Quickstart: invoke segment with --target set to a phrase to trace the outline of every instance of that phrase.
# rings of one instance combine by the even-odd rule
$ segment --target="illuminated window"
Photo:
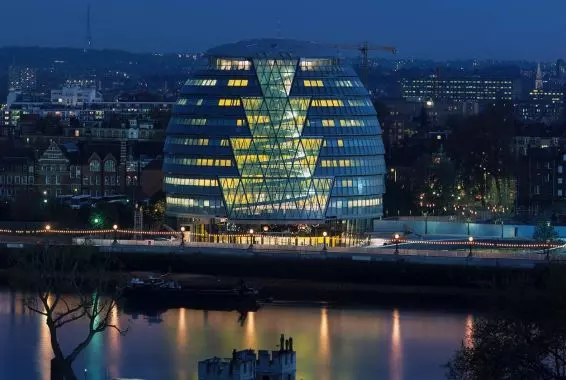
[[[104,163],[104,171],[107,172],[115,172],[116,170],[116,165],[114,160],[106,160]]]
[[[219,99],[218,104],[218,106],[240,106],[241,104],[241,100],[239,99]]]
[[[228,86],[231,87],[244,87],[248,86],[248,81],[247,79],[241,80],[237,79],[239,80],[230,79],[228,82]]]
[[[190,158],[170,157],[166,157],[164,162],[168,164],[182,165],[195,166],[201,166],[230,167],[233,165],[232,160],[228,159],[199,158]]]
[[[218,187],[218,181],[215,179],[205,179],[187,178],[169,177],[165,177],[165,183],[167,184],[183,186],[189,186],[212,187]]]
[[[216,79],[190,79],[185,82],[185,85],[192,86],[214,86],[218,83]]]
[[[335,125],[335,121],[332,119],[328,119],[330,120],[322,120],[322,126],[325,127],[334,127]]]
[[[216,67],[221,70],[250,70],[251,68],[251,62],[247,60],[243,60],[221,59],[217,59],[216,62]]]
[[[172,121],[173,124],[177,124],[195,126],[202,126],[206,125],[207,121],[207,119],[181,118],[173,118]]]
[[[304,86],[307,87],[324,87],[323,81],[321,80],[304,80]]]
[[[100,161],[96,160],[92,160],[89,165],[89,170],[92,172],[100,172],[101,168],[101,166]]]
[[[334,65],[331,59],[302,59],[299,65],[302,72],[303,71],[311,71],[326,70]]]
[[[193,99],[181,98],[180,100],[179,98],[176,104],[179,105],[192,105],[201,106],[203,103],[203,99]]]
[[[203,199],[183,198],[171,196],[167,196],[166,201],[168,205],[176,206],[180,206],[192,208],[219,208],[224,207],[223,202],[218,199]]]
[[[342,100],[332,99],[315,99],[311,101],[311,106],[316,107],[340,107],[344,106],[344,104]]]

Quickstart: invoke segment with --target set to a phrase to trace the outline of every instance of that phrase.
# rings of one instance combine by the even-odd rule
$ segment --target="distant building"
[[[541,212],[550,207],[557,207],[557,202],[566,201],[566,150],[559,147],[552,147],[550,148],[529,148],[525,156],[520,157],[520,162],[518,166],[517,183],[517,204],[520,209],[527,210],[532,215],[537,215]]]
[[[383,115],[378,115],[384,131],[384,140],[387,139],[391,147],[402,145],[406,139],[420,132],[438,131],[444,127],[449,117],[454,116],[467,116],[477,114],[481,108],[478,102],[467,101],[463,102],[434,101],[430,100],[422,102],[410,102],[400,99],[382,99],[381,101],[387,108],[389,114]]]
[[[10,66],[8,76],[8,88],[9,92],[30,92],[36,89],[37,83],[36,69],[27,67]]]
[[[547,84],[548,89],[545,86],[540,64],[537,67],[534,86],[534,89],[529,92],[527,100],[515,104],[515,112],[520,119],[527,122],[533,122],[549,124],[559,121],[564,118],[564,99],[565,93],[560,87],[556,88],[556,83],[554,83],[554,89],[551,84]]]
[[[515,109],[518,117],[524,121],[531,122],[540,122],[549,124],[558,121],[563,118],[564,110],[564,92],[557,90],[534,89],[529,94],[529,101],[519,102],[515,104]]]
[[[61,148],[57,143],[52,142],[49,146],[40,156],[37,163],[37,178],[36,182],[45,196],[54,197],[66,194],[71,194],[70,175],[69,165],[70,161]]]
[[[296,380],[296,354],[293,350],[292,338],[284,341],[283,335],[279,350],[275,351],[260,350],[257,354],[254,350],[233,351],[232,358],[228,359],[223,359],[215,357],[202,361],[198,362],[198,380]]]
[[[51,90],[51,103],[55,103],[67,106],[80,106],[95,103],[102,102],[102,94],[93,87],[83,87],[74,85],[72,86],[65,86],[61,89]]]
[[[35,115],[40,119],[50,115],[60,120],[63,127],[63,136],[84,139],[117,139],[162,140],[165,127],[169,121],[170,113],[173,103],[161,102],[99,102],[82,105],[69,106],[62,103],[28,102],[17,102],[5,107],[1,110],[0,128],[1,134],[5,136],[23,136],[21,124],[28,116]],[[71,119],[76,119],[77,123],[70,123]],[[37,136],[29,136],[33,139]]]
[[[0,155],[0,198],[5,199],[11,199],[15,198],[19,195],[24,195],[31,192],[35,187],[35,159],[33,150],[29,148],[20,148],[12,146],[3,146]]]
[[[441,100],[455,102],[475,101],[477,102],[510,101],[520,95],[520,82],[512,79],[494,79],[477,77],[473,78],[464,78],[440,79],[433,76],[428,78],[410,79],[401,79],[402,96],[405,100],[415,102],[424,102],[428,100],[438,101]]]

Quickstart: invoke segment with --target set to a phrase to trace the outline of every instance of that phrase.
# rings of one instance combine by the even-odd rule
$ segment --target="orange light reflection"
[[[245,326],[245,342],[246,348],[257,348],[256,323],[255,325],[255,312],[248,312],[247,319]]]
[[[402,367],[403,369],[402,356],[402,343],[401,332],[400,317],[398,309],[394,309],[392,317],[391,345],[390,362],[389,366],[390,368],[390,378],[393,380],[403,380],[403,374]]]

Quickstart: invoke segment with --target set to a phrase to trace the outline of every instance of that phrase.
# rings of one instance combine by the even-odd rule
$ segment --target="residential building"
[[[81,106],[93,103],[98,103],[102,102],[102,94],[93,87],[84,87],[76,85],[65,86],[60,89],[51,90],[51,102],[65,106]]]
[[[13,199],[20,195],[31,194],[35,188],[35,160],[34,151],[29,148],[12,146],[12,144],[4,144],[0,153],[0,198],[5,199]]]
[[[528,210],[530,214],[535,215],[549,208],[556,208],[561,207],[558,203],[566,201],[566,150],[558,147],[550,148],[529,148],[526,156],[520,157],[520,162],[518,166],[517,183],[517,204],[519,208]]]
[[[39,157],[37,161],[37,177],[36,182],[41,192],[48,197],[54,197],[66,194],[71,194],[72,190],[70,183],[70,160],[65,154],[62,148],[55,142],[51,142],[49,146]]]

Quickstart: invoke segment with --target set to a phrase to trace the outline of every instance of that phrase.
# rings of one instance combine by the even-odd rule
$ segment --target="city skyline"
[[[566,32],[561,26],[561,15],[566,9],[566,3],[553,0],[548,5],[555,9],[542,17],[533,17],[533,5],[525,0],[514,1],[512,9],[509,4],[494,4],[486,0],[469,3],[456,3],[445,0],[436,0],[426,3],[421,2],[377,4],[365,0],[350,3],[348,7],[334,1],[322,3],[304,3],[297,0],[289,0],[284,6],[252,0],[242,3],[230,3],[226,1],[189,3],[178,0],[168,0],[147,4],[143,7],[133,7],[133,1],[113,2],[109,0],[99,0],[91,3],[91,17],[93,44],[94,49],[117,49],[138,52],[196,52],[229,42],[246,39],[266,37],[280,37],[314,41],[323,43],[356,44],[367,40],[372,44],[395,45],[399,50],[399,58],[412,57],[437,60],[470,58],[508,60],[522,59],[550,61],[563,56],[563,50],[554,42],[566,36]],[[45,3],[39,0],[6,3],[4,12],[9,15],[0,26],[0,46],[86,47],[87,43],[87,8],[90,0],[62,0],[56,3]],[[25,27],[26,23],[33,23],[34,28]],[[383,52],[373,56],[386,56]]]

